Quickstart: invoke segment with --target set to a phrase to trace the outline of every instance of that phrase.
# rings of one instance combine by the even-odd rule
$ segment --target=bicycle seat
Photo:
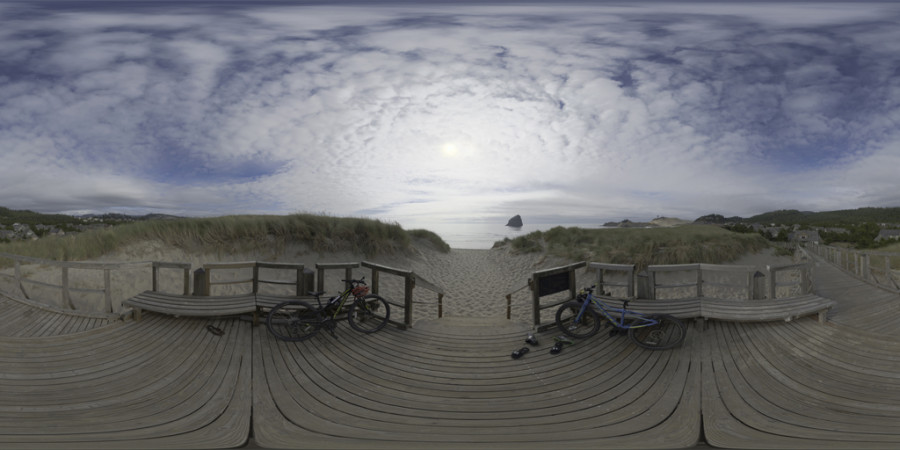
[[[318,297],[325,293],[325,291],[309,291],[308,294],[315,297]]]

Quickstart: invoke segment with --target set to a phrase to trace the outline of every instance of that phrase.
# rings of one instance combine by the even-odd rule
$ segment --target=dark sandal
[[[221,336],[224,335],[224,331],[221,329],[212,325],[207,325],[207,330],[211,333],[217,336]]]
[[[529,348],[525,347],[513,352],[510,356],[514,359],[518,359],[525,354],[529,352]]]

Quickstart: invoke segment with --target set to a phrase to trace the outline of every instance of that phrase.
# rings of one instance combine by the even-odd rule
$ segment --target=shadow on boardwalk
[[[900,340],[896,333],[900,315],[894,307],[900,298],[875,298],[826,266],[816,266],[813,276],[817,293],[839,301],[825,327],[810,318],[787,323],[693,322],[682,348],[659,352],[641,350],[624,338],[603,333],[551,355],[554,331],[537,335],[541,344],[516,361],[509,354],[522,346],[527,326],[508,321],[448,319],[419,323],[407,332],[391,328],[373,335],[362,335],[341,324],[337,340],[325,334],[300,344],[275,341],[264,328],[238,319],[214,320],[181,319],[149,314],[140,322],[116,322],[80,328],[70,320],[62,336],[13,337],[11,323],[63,320],[43,313],[29,317],[11,301],[0,301],[0,317],[6,318],[8,337],[0,337],[0,448],[198,448],[243,446],[252,437],[255,446],[275,448],[689,448],[704,440],[709,446],[733,448],[897,448],[900,444]],[[866,299],[881,302],[882,314],[854,315],[854,311],[870,309]],[[856,328],[877,318],[879,325],[867,332]],[[207,324],[223,330],[222,337],[208,331]]]

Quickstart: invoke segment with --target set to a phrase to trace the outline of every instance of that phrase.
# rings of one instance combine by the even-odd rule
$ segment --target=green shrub
[[[451,250],[450,246],[438,235],[431,231],[423,229],[408,230],[408,233],[411,237],[425,240],[429,242],[440,252],[447,253]]]
[[[756,252],[770,245],[758,234],[734,233],[717,226],[701,225],[690,225],[670,228],[638,228],[592,229],[556,227],[543,232],[539,231],[515,238],[497,242],[494,247],[509,245],[514,251],[525,253],[546,250],[549,254],[573,260],[589,260],[620,264],[635,264],[640,268],[654,264],[721,263],[733,260],[749,252]]]
[[[157,240],[190,252],[211,253],[236,250],[250,251],[293,243],[301,243],[318,252],[351,251],[371,256],[409,251],[412,235],[424,237],[444,251],[449,251],[449,246],[437,235],[426,230],[405,231],[399,224],[389,224],[374,219],[336,217],[307,214],[294,214],[285,216],[263,215],[246,215],[209,218],[191,218],[138,221],[99,230],[92,230],[64,237],[49,236],[35,241],[18,241],[0,244],[0,252],[57,260],[78,260],[93,259],[126,245],[150,239]]]

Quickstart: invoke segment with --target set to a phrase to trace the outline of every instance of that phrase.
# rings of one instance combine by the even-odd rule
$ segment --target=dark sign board
[[[570,276],[574,276],[574,271],[567,271],[558,274],[546,276],[539,278],[538,296],[543,296],[571,289],[570,288]]]

